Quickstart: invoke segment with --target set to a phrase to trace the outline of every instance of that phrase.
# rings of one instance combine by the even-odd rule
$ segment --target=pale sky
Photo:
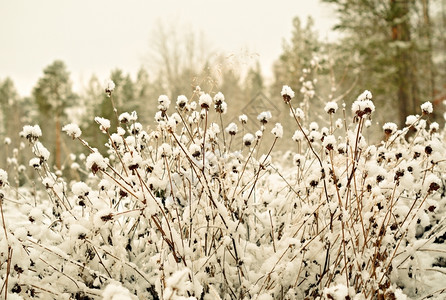
[[[150,51],[150,39],[159,21],[165,24],[176,23],[193,28],[196,32],[202,32],[213,49],[247,59],[252,54],[260,60],[264,75],[270,75],[273,61],[279,57],[282,49],[282,40],[290,37],[292,28],[292,19],[297,15],[304,21],[309,14],[315,19],[315,27],[323,39],[330,35],[330,29],[335,22],[335,18],[329,6],[316,0],[278,0],[274,1],[254,0],[166,0],[162,1],[144,0],[0,0],[0,79],[10,76],[21,95],[29,95],[45,67],[57,59],[63,60],[68,67],[76,92],[88,82],[92,74],[96,74],[100,80],[105,80],[113,69],[118,68],[134,76],[143,63],[150,71],[147,58]]]

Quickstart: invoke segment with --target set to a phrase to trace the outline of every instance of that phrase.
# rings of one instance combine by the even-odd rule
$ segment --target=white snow
[[[81,136],[82,133],[78,125],[73,123],[72,123],[65,125],[62,129],[62,131],[66,132],[68,136],[73,137],[71,138],[75,139]]]

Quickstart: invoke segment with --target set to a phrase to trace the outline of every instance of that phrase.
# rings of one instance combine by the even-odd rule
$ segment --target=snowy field
[[[16,189],[5,171],[0,170],[2,231],[0,236],[2,295],[9,299],[320,299],[444,299],[446,274],[446,195],[446,159],[445,130],[429,119],[433,109],[429,101],[421,105],[418,115],[408,116],[404,129],[388,122],[381,128],[372,125],[375,108],[371,92],[365,90],[349,108],[331,101],[325,107],[327,124],[307,123],[304,112],[294,103],[294,92],[284,85],[281,105],[288,106],[294,127],[284,129],[293,133],[294,147],[284,154],[275,151],[275,144],[283,135],[284,128],[279,124],[270,124],[270,112],[261,112],[256,120],[241,115],[236,123],[224,124],[220,121],[227,108],[223,93],[209,95],[197,87],[192,97],[179,96],[175,104],[166,96],[160,96],[155,128],[151,132],[138,122],[137,113],[116,113],[120,126],[114,129],[109,120],[97,116],[98,130],[108,137],[108,153],[100,153],[83,139],[81,129],[75,124],[66,124],[62,130],[73,139],[71,143],[82,143],[89,154],[73,156],[72,171],[79,175],[80,180],[67,179],[49,166],[51,154],[39,140],[43,133],[38,125],[26,125],[20,135],[34,155],[26,168],[34,168],[41,182],[29,182]],[[383,141],[369,145],[362,133],[371,126],[371,130],[382,132]],[[106,90],[113,100],[114,83],[110,82]],[[254,133],[246,129],[248,123],[259,129]],[[25,167],[16,165],[18,171],[25,173]],[[266,143],[267,151],[258,151]]]

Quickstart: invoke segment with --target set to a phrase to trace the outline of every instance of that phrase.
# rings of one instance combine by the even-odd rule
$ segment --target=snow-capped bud
[[[94,119],[97,124],[99,124],[99,127],[102,132],[105,133],[107,132],[111,125],[109,120],[101,117],[95,117]]]
[[[110,97],[115,88],[115,83],[110,79],[108,79],[105,84],[105,93],[106,93],[108,97]]]
[[[338,106],[336,102],[332,101],[328,102],[327,102],[324,108],[325,112],[329,114],[334,114],[338,110]]]
[[[248,120],[248,117],[244,114],[243,114],[239,116],[239,120],[242,124],[246,124]]]
[[[72,123],[65,125],[62,129],[62,131],[66,132],[68,136],[72,137],[72,139],[75,139],[81,136],[82,133],[78,125],[73,123]]]
[[[301,108],[297,108],[292,111],[291,109],[290,112],[290,116],[293,117],[294,117],[294,114],[297,118],[302,119],[303,119],[305,115],[304,114],[303,110]]]
[[[131,118],[130,114],[127,112],[123,112],[125,113],[120,114],[118,118],[119,122],[122,124],[126,124],[130,122]]]
[[[290,86],[284,85],[282,89],[281,94],[283,98],[286,103],[289,103],[294,96],[295,96],[294,91],[289,87]]]
[[[172,155],[172,147],[168,144],[167,143],[163,143],[159,148],[159,152],[160,152],[162,157],[167,157]]]
[[[439,129],[439,124],[436,122],[432,122],[430,125],[429,130],[430,128],[430,133],[434,133],[438,131]]]
[[[215,106],[216,104],[217,106],[224,102],[225,98],[223,94],[220,92],[218,92],[214,97]]]
[[[269,111],[263,111],[265,112],[261,112],[257,117],[257,121],[258,119],[263,125],[267,123],[272,117],[271,112]]]
[[[217,113],[224,114],[226,114],[227,110],[227,106],[226,102],[221,102],[221,103],[217,105],[216,103],[215,108],[215,109]]]
[[[171,101],[170,100],[167,95],[161,95],[160,97],[159,95],[158,102],[159,103],[158,108],[159,110],[164,112],[168,110]]]
[[[134,154],[130,154],[130,152],[126,152],[123,156],[123,161],[127,168],[132,171],[138,169],[139,166],[141,166],[143,161],[141,156],[138,153],[134,152],[132,153]]]
[[[31,143],[33,143],[38,140],[38,138],[42,136],[42,132],[38,124],[33,126],[29,125],[25,125],[20,133],[20,136],[25,138]]]
[[[201,154],[201,147],[199,145],[195,144],[191,144],[189,148],[189,151],[194,158],[195,156],[195,158],[200,156]]]
[[[383,125],[383,129],[386,136],[389,136],[397,131],[397,125],[395,123],[391,122],[388,122]]]
[[[39,159],[40,158],[35,157],[35,158],[30,159],[29,164],[29,166],[33,167],[34,169],[39,170],[41,168],[41,164],[44,162]]]
[[[254,136],[250,133],[248,133],[244,135],[243,140],[244,145],[248,147],[251,145],[254,140]]]
[[[428,194],[429,193],[434,192],[440,188],[442,183],[440,179],[435,175],[433,174],[429,174],[426,178],[424,184],[426,186]]]
[[[177,97],[177,101],[176,102],[178,109],[183,110],[186,106],[188,102],[188,100],[186,96],[182,95],[181,95]]]
[[[303,164],[304,160],[304,156],[303,156],[299,154],[295,154],[293,158],[293,161],[296,166],[299,167]]]
[[[233,123],[231,123],[227,126],[225,130],[231,135],[235,135],[237,133],[238,129],[237,125],[236,124],[232,122]]]
[[[48,161],[48,160],[50,156],[50,152],[39,142],[37,142],[33,148],[32,150],[35,155],[43,162],[44,161]]]
[[[325,136],[322,145],[329,151],[334,150],[336,143],[336,138],[332,135],[329,135]]]
[[[259,130],[258,129],[255,133],[256,140],[257,138],[258,140],[262,138],[263,134],[263,131]]]
[[[86,196],[90,193],[90,188],[86,183],[82,182],[77,182],[73,184],[71,189],[74,195],[78,197],[78,198],[82,198]]]
[[[304,135],[300,130],[296,130],[293,136],[292,135],[292,139],[296,142],[302,141],[304,139]]]
[[[423,103],[421,106],[422,113],[423,115],[432,114],[433,111],[433,107],[431,102],[427,101],[428,102]]]
[[[204,109],[209,109],[212,103],[212,98],[209,94],[205,93],[207,94],[202,94],[199,98],[199,105]]]
[[[87,157],[86,162],[86,168],[91,170],[94,175],[99,171],[104,171],[107,167],[107,163],[103,156],[99,153],[97,152],[93,152]]]
[[[274,128],[272,129],[271,133],[277,138],[282,138],[283,136],[283,128],[281,124],[280,123],[276,123]]]

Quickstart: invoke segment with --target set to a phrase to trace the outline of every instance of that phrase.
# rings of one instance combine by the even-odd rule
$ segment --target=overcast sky
[[[330,35],[329,31],[335,21],[329,6],[322,4],[317,0],[278,0],[274,1],[254,0],[167,0],[161,1],[139,0],[0,0],[0,80],[8,76],[12,78],[21,95],[29,95],[32,88],[42,74],[42,70],[56,59],[61,59],[67,64],[75,90],[79,90],[89,79],[94,72],[101,80],[105,80],[112,69],[117,68],[134,75],[143,63],[150,70],[147,57],[150,52],[150,39],[159,21],[165,24],[174,23],[193,28],[196,32],[202,32],[213,49],[237,56],[247,60],[257,56],[260,61],[265,75],[270,75],[272,63],[281,53],[283,39],[290,38],[292,27],[292,20],[296,15],[304,19],[310,14],[315,20],[317,29],[323,38]]]

